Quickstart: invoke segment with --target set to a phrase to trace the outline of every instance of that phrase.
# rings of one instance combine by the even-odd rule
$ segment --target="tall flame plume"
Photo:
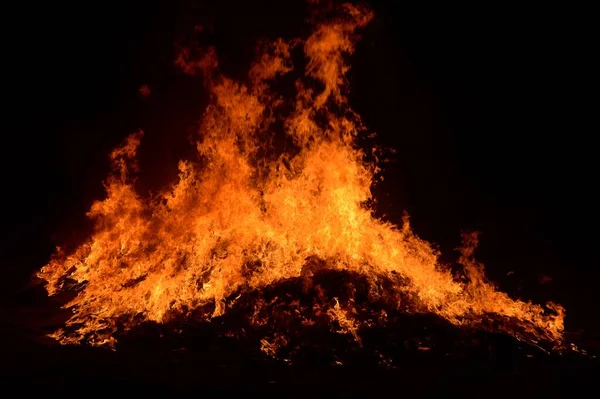
[[[460,260],[466,278],[455,278],[447,266],[441,265],[437,251],[413,233],[407,220],[399,227],[374,217],[371,187],[378,169],[355,142],[366,130],[347,102],[347,57],[353,52],[357,30],[368,24],[373,13],[361,7],[345,4],[333,19],[316,24],[309,38],[287,42],[280,39],[265,46],[250,69],[246,82],[237,82],[220,74],[215,49],[205,50],[200,58],[192,58],[189,52],[182,52],[176,63],[189,74],[202,74],[212,99],[203,116],[197,142],[198,162],[180,161],[178,181],[162,193],[148,198],[135,192],[136,153],[143,133],[134,134],[110,154],[112,172],[106,181],[106,199],[95,202],[87,215],[96,223],[94,233],[70,254],[59,250],[37,275],[46,281],[49,296],[75,287],[77,295],[65,305],[73,312],[65,327],[52,335],[62,342],[114,346],[117,328],[129,329],[148,321],[161,323],[196,312],[206,321],[225,314],[240,296],[260,292],[271,286],[326,270],[353,273],[367,280],[369,299],[384,300],[392,307],[405,309],[407,297],[412,312],[433,313],[456,325],[478,327],[489,317],[515,321],[520,329],[510,329],[506,321],[495,328],[530,341],[545,340],[560,346],[563,341],[563,308],[550,303],[542,306],[512,299],[488,282],[473,255],[477,237],[468,234]],[[332,297],[320,312],[336,322],[340,330],[360,340],[360,329],[370,322],[354,317],[352,298],[344,302]],[[277,94],[277,82],[294,71],[292,52],[303,51],[305,63],[303,76],[296,79],[293,99]],[[264,323],[264,318],[249,316],[250,323]],[[266,303],[257,299],[254,305],[258,313]]]

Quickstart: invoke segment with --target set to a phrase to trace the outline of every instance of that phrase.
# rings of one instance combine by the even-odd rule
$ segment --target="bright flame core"
[[[239,296],[321,269],[353,272],[365,277],[369,283],[369,295],[374,298],[399,298],[399,294],[411,297],[411,311],[434,313],[457,325],[479,326],[490,315],[518,322],[521,332],[512,331],[507,324],[494,327],[529,341],[545,340],[561,346],[564,315],[562,307],[548,303],[547,308],[513,299],[498,291],[484,278],[482,267],[472,259],[477,236],[468,236],[461,260],[467,280],[458,282],[447,268],[439,264],[437,251],[413,234],[406,220],[401,228],[374,218],[369,207],[376,165],[365,162],[362,150],[354,143],[358,133],[363,131],[359,118],[348,106],[345,57],[353,52],[355,31],[369,22],[373,14],[361,8],[345,4],[339,17],[317,26],[309,39],[290,42],[278,40],[266,47],[249,72],[247,85],[217,74],[218,62],[212,49],[199,60],[190,60],[189,53],[182,53],[177,63],[188,73],[203,72],[213,98],[203,117],[197,147],[202,167],[182,160],[179,179],[168,191],[148,200],[134,190],[135,155],[142,136],[141,132],[128,137],[124,144],[112,152],[113,172],[106,182],[107,198],[94,204],[88,214],[95,222],[95,233],[70,255],[59,251],[39,273],[51,295],[70,288],[68,282],[78,282],[79,292],[66,306],[73,311],[66,328],[53,334],[63,343],[87,342],[96,345],[113,345],[118,324],[130,328],[146,321],[164,322],[202,308],[205,320],[223,314]],[[293,70],[290,51],[302,48],[306,57],[305,77],[297,80],[295,97],[292,102],[273,91],[275,80]],[[341,330],[359,339],[358,330],[364,323],[353,318],[352,304],[340,304],[336,297],[324,313],[339,324]],[[272,142],[283,139],[292,142],[285,151],[277,150]],[[383,289],[382,279],[393,282]],[[258,318],[250,318],[252,323],[265,323]]]

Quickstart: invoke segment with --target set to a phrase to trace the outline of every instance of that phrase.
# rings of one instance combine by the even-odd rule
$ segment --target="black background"
[[[597,203],[596,196],[596,85],[592,62],[594,50],[588,11],[549,6],[407,4],[395,1],[373,0],[375,19],[365,31],[351,62],[351,102],[369,128],[378,134],[377,143],[399,151],[385,167],[385,181],[374,188],[380,214],[397,223],[406,209],[417,234],[439,246],[450,259],[464,228],[483,232],[479,254],[491,279],[513,295],[542,302],[553,299],[567,308],[567,329],[598,332]],[[85,213],[94,199],[103,198],[102,182],[108,171],[107,153],[128,134],[142,127],[146,133],[140,155],[145,189],[159,189],[175,177],[178,158],[194,156],[187,137],[193,133],[207,99],[201,81],[185,76],[174,67],[175,45],[197,22],[214,24],[214,39],[224,70],[235,77],[244,71],[253,54],[255,39],[306,33],[304,2],[291,1],[222,2],[157,2],[153,1],[64,3],[9,10],[4,50],[5,121],[2,148],[3,223],[1,249],[3,308],[14,306],[10,296],[26,286],[32,272],[46,263],[55,246],[72,239],[72,232],[86,227]],[[137,91],[143,83],[150,86],[151,95],[144,100]],[[553,280],[542,284],[544,275]]]

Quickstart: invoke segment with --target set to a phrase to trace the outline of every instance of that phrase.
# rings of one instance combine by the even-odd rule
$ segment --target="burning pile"
[[[306,326],[327,321],[336,330],[360,340],[361,329],[385,322],[389,310],[435,314],[455,325],[491,328],[530,342],[545,341],[559,347],[563,344],[563,308],[549,303],[545,307],[509,298],[486,280],[481,267],[472,257],[477,236],[467,236],[460,262],[464,269],[463,278],[454,277],[448,267],[439,264],[437,251],[412,233],[407,220],[399,227],[373,217],[370,188],[378,171],[376,162],[366,162],[366,155],[356,143],[357,135],[366,133],[358,116],[348,107],[345,58],[353,51],[356,30],[366,25],[373,16],[367,9],[345,4],[334,18],[317,24],[307,40],[276,41],[265,47],[249,71],[247,82],[237,82],[220,74],[214,49],[205,50],[198,58],[184,51],[177,61],[186,73],[201,73],[213,98],[203,116],[197,144],[199,162],[181,161],[179,179],[169,190],[147,199],[134,190],[135,155],[143,133],[135,133],[110,154],[114,171],[106,182],[107,198],[94,204],[88,214],[95,222],[94,234],[70,254],[59,250],[38,275],[46,281],[49,295],[72,289],[78,294],[66,305],[73,313],[65,328],[53,335],[63,343],[84,343],[113,346],[117,330],[127,330],[146,322],[164,323],[187,316],[207,320],[224,315],[242,301],[251,310],[246,313],[250,325],[259,326],[282,314]],[[284,98],[276,90],[294,69],[292,53],[304,51],[304,75],[294,81],[294,98]],[[360,287],[349,281],[343,295],[331,293],[314,281],[324,273],[340,276],[354,276]],[[262,295],[273,287],[291,282],[299,286],[311,301]],[[274,353],[288,341],[281,334],[274,340],[263,340],[263,351]],[[275,305],[286,302],[284,313],[272,313]]]

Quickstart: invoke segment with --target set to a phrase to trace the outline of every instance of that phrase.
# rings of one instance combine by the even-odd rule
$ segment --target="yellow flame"
[[[554,314],[547,314],[542,306],[515,300],[497,290],[484,277],[481,266],[472,258],[477,236],[469,236],[461,259],[468,281],[458,281],[439,263],[437,251],[413,234],[407,221],[400,228],[375,218],[367,205],[376,166],[365,162],[363,153],[354,142],[361,129],[360,120],[347,104],[346,57],[353,52],[356,30],[369,22],[373,15],[367,10],[346,4],[337,18],[317,25],[310,38],[288,42],[279,39],[267,47],[250,69],[247,84],[220,75],[214,49],[210,49],[197,61],[184,52],[176,61],[187,73],[203,72],[213,99],[203,116],[197,147],[203,165],[180,161],[179,180],[157,198],[145,199],[135,191],[131,174],[136,170],[135,154],[143,133],[132,134],[123,145],[112,152],[113,172],[106,182],[107,198],[94,203],[88,215],[96,222],[93,235],[71,254],[58,251],[38,275],[46,280],[49,295],[67,289],[66,280],[81,283],[80,292],[67,305],[73,313],[67,327],[53,334],[64,343],[88,342],[98,345],[113,345],[118,322],[130,328],[144,321],[163,322],[176,315],[211,304],[215,306],[204,315],[207,319],[227,313],[230,297],[256,291],[303,274],[308,259],[319,259],[318,268],[358,273],[368,279],[372,295],[393,297],[396,293],[410,293],[416,311],[434,313],[458,325],[478,325],[489,313],[517,320],[535,338],[562,343],[564,311],[560,306],[549,304]],[[302,49],[307,59],[305,77],[297,79],[295,99],[284,99],[274,92],[272,82],[293,70],[290,52]],[[337,302],[324,312],[358,340],[359,322]],[[275,121],[283,122],[283,136],[293,142],[284,152],[274,149]],[[262,341],[264,351],[273,352],[276,342]],[[395,283],[384,289],[378,283],[384,277]],[[266,322],[258,317],[250,319],[257,325]]]

